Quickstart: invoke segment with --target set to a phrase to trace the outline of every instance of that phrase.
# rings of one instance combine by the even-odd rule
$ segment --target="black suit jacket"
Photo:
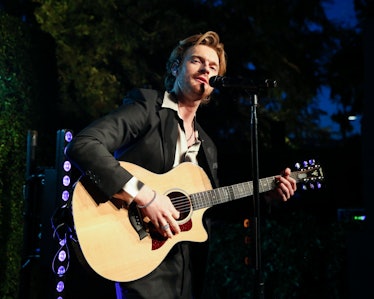
[[[118,160],[130,162],[140,166],[154,173],[161,174],[172,169],[175,157],[176,143],[178,136],[178,117],[176,112],[171,109],[161,107],[164,94],[154,90],[144,89],[137,89],[130,92],[124,100],[123,105],[111,113],[96,121],[77,134],[68,146],[66,152],[67,156],[82,172],[88,180],[102,192],[107,199],[111,198],[113,194],[117,193],[132,176],[129,172],[119,165]],[[165,279],[163,275],[159,276],[162,271],[163,267],[169,268],[169,261],[175,258],[177,251],[179,255],[177,259],[187,255],[191,256],[191,263],[187,262],[192,268],[192,276],[195,298],[198,298],[202,290],[204,281],[204,266],[207,260],[208,250],[208,243],[191,243],[187,248],[186,244],[178,244],[158,268],[139,282],[124,284],[124,288],[128,287],[140,293],[145,292],[144,297],[150,298],[149,292],[156,294],[156,290],[165,296],[167,290],[163,290],[163,285],[161,281]],[[199,164],[205,171],[211,181],[213,188],[218,187],[217,168],[217,152],[214,143],[197,122],[195,127],[199,133],[199,137],[202,143],[197,157]],[[205,219],[206,227],[209,233],[209,220]],[[170,285],[175,284],[175,277],[171,277]],[[185,268],[177,269],[179,277]],[[152,287],[154,291],[149,291]],[[174,294],[169,297],[174,298]]]
[[[67,148],[67,157],[109,198],[120,190],[133,175],[119,165],[118,160],[131,162],[157,174],[165,173],[172,168],[175,156],[176,144],[178,133],[176,112],[170,109],[161,107],[164,94],[154,90],[144,89],[135,89],[128,94],[124,101],[123,105],[111,113],[96,121],[77,134]],[[197,122],[196,126],[202,145],[198,155],[198,160],[210,179],[213,187],[218,187],[217,168],[217,152],[214,143]]]

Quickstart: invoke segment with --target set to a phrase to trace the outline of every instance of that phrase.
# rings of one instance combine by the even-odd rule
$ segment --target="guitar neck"
[[[210,207],[228,202],[249,196],[252,196],[254,192],[253,187],[253,181],[249,181],[247,182],[239,183],[232,185],[192,194],[190,195],[192,206],[194,210]],[[263,193],[271,190],[275,188],[275,176],[259,179],[259,193]],[[300,181],[303,176],[304,171],[296,171],[292,172],[290,176],[295,179],[297,183]]]

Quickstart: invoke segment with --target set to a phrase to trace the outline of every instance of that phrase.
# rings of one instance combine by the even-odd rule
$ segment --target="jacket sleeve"
[[[125,183],[129,181],[132,176],[128,171],[121,167],[114,154],[117,149],[133,142],[142,132],[147,125],[152,107],[144,98],[135,100],[127,100],[122,106],[113,112],[97,120],[77,134],[69,144],[66,150],[66,156],[75,166],[109,198],[114,194],[121,190]]]

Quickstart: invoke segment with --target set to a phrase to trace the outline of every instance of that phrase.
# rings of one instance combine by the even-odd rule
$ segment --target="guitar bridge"
[[[141,240],[147,236],[147,232],[144,227],[144,222],[141,215],[134,202],[132,202],[128,208],[128,214],[130,222],[132,226],[138,234],[140,239]]]

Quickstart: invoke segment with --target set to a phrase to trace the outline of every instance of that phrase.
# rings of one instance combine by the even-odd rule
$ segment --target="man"
[[[217,33],[209,31],[203,34],[194,35],[182,40],[172,52],[167,63],[167,72],[165,82],[165,92],[141,89],[132,91],[119,109],[95,122],[76,135],[67,150],[67,155],[73,163],[85,173],[107,197],[123,200],[127,206],[134,202],[144,217],[148,218],[161,235],[170,239],[182,232],[177,220],[181,214],[173,205],[168,196],[157,192],[119,165],[118,160],[131,162],[157,174],[164,174],[185,161],[196,163],[204,169],[214,188],[218,186],[217,169],[217,152],[213,142],[196,121],[196,113],[200,105],[208,102],[213,89],[209,84],[211,76],[222,75],[226,72],[226,53]],[[188,242],[178,242],[157,268],[142,278],[129,282],[117,283],[117,298],[176,299],[190,299],[199,297],[203,281],[205,252],[201,250],[201,246]],[[290,168],[283,171],[283,175],[278,177],[279,183],[272,194],[286,201],[295,192],[297,183],[289,176]]]

